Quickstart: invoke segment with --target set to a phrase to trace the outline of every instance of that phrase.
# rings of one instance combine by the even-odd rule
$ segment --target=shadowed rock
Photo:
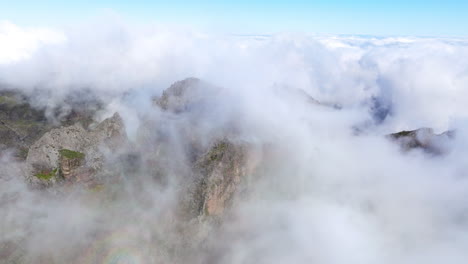
[[[435,134],[431,128],[420,128],[420,129],[408,131],[403,131],[387,135],[387,139],[388,138],[396,142],[401,146],[404,151],[408,151],[414,149],[421,149],[429,153],[436,154],[442,154],[446,152],[446,143],[455,136],[455,131],[447,131],[443,133],[439,134]]]
[[[236,195],[244,189],[248,187],[249,177],[254,175],[261,161],[262,152],[251,144],[244,142],[235,142],[227,139],[217,141],[204,155],[203,154],[194,165],[195,170],[200,174],[200,180],[193,201],[198,210],[198,215],[207,216],[221,216],[231,205]]]

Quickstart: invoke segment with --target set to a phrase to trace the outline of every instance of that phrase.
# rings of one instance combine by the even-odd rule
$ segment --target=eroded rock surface
[[[213,216],[221,216],[225,210],[229,207],[236,194],[240,192],[242,188],[248,185],[248,177],[254,174],[258,165],[257,160],[260,153],[255,151],[253,146],[247,143],[233,142],[225,139],[217,142],[196,162],[195,167],[197,171],[201,174],[201,180],[198,187],[196,202],[198,202],[198,210],[200,215]]]
[[[103,166],[105,152],[114,150],[126,142],[126,135],[124,125],[120,116],[116,113],[112,117],[107,119],[102,122],[94,129],[89,131],[83,128],[81,124],[76,124],[71,126],[58,128],[53,129],[45,134],[31,146],[26,161],[26,172],[28,181],[35,185],[49,186],[62,180],[75,182],[82,181],[86,182],[91,181],[93,172],[99,170]],[[45,177],[38,177],[42,172],[47,172]],[[54,175],[49,174],[55,171]]]

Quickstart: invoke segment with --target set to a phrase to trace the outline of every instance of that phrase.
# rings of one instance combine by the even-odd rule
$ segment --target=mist
[[[15,158],[11,149],[1,148],[0,158],[0,263],[361,263],[463,263],[468,256],[467,179],[468,168],[465,161],[468,123],[468,40],[451,38],[339,36],[296,34],[280,34],[265,36],[233,36],[157,24],[132,24],[125,21],[104,19],[63,29],[25,28],[6,22],[0,22],[0,89],[19,91],[32,107],[46,113],[47,121],[59,129],[65,115],[78,108],[93,109],[90,129],[118,113],[125,127],[117,148],[112,143],[93,146],[92,153],[97,153],[100,184],[92,187],[80,185],[61,185],[50,188],[32,188],[25,176],[28,172],[27,162]],[[236,190],[221,209],[208,203],[202,209],[209,213],[201,214],[193,204],[204,172],[194,168],[207,161],[204,157],[219,141],[233,144],[231,158],[245,177],[235,182]],[[437,134],[455,130],[455,136],[439,143],[444,152],[438,155],[416,148],[406,152],[386,135],[421,128],[432,128]],[[180,101],[171,101],[167,87],[191,76],[184,108],[176,108]]]

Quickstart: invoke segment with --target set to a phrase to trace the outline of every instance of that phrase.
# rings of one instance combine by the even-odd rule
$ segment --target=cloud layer
[[[268,159],[262,176],[251,185],[249,195],[238,201],[222,225],[193,254],[183,238],[192,234],[180,235],[171,222],[170,208],[174,206],[177,184],[184,177],[175,175],[174,183],[162,186],[151,182],[137,188],[131,184],[122,187],[122,195],[109,205],[105,201],[87,200],[71,194],[69,199],[59,201],[28,190],[16,175],[19,165],[4,156],[1,161],[0,202],[0,227],[5,240],[18,236],[31,258],[59,245],[50,262],[73,259],[93,240],[89,251],[82,263],[96,263],[100,247],[126,251],[116,263],[164,263],[176,254],[180,263],[438,263],[464,263],[468,241],[466,210],[467,178],[468,168],[464,159],[467,145],[468,83],[468,40],[406,37],[330,36],[283,34],[268,36],[222,36],[156,25],[133,25],[117,22],[71,28],[62,32],[48,29],[25,29],[6,22],[0,24],[0,81],[5,87],[16,88],[35,96],[32,102],[37,107],[52,108],[65,105],[64,98],[84,88],[105,103],[105,110],[94,118],[102,119],[118,111],[124,119],[129,135],[140,152],[152,147],[139,141],[143,132],[151,139],[159,128],[171,136],[174,149],[166,158],[175,164],[168,165],[170,172],[184,174],[184,157],[178,156],[179,145],[187,143],[178,137],[190,118],[201,118],[194,133],[208,138],[233,121],[240,125],[242,140],[274,146],[275,151]],[[223,96],[197,116],[188,116],[175,121],[152,106],[151,98],[159,94],[173,82],[193,75],[225,89]],[[432,126],[437,132],[455,129],[458,137],[448,146],[448,155],[435,157],[421,151],[402,153],[398,147],[384,138],[387,133]],[[305,100],[304,94],[336,108],[311,105]],[[140,129],[148,123],[165,127]]]

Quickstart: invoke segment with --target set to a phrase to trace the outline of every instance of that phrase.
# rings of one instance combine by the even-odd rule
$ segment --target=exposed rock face
[[[64,180],[68,181],[72,181],[76,179],[79,174],[79,168],[83,165],[85,156],[85,154],[79,152],[73,151],[66,149],[61,149],[59,152],[60,156],[59,165],[59,171]]]
[[[60,160],[60,170],[64,179],[69,180],[71,177],[72,172],[77,168],[81,166],[81,160],[79,159],[70,159],[66,157],[62,156]]]
[[[72,126],[53,129],[45,134],[31,146],[26,160],[27,170],[27,177],[30,183],[48,186],[64,179],[68,181],[90,181],[91,176],[94,172],[102,167],[104,157],[103,153],[106,149],[110,150],[114,150],[126,142],[126,134],[124,128],[123,121],[117,113],[113,117],[107,119],[102,122],[94,129],[90,131],[84,129],[79,123]],[[57,170],[59,174],[48,177],[38,177],[39,167],[50,171]]]
[[[408,151],[412,149],[421,149],[429,153],[436,154],[443,154],[446,150],[444,146],[446,142],[455,136],[455,131],[448,131],[441,134],[435,134],[431,128],[420,128],[420,129],[409,131],[403,131],[391,134],[386,137],[397,142],[401,146],[404,151]]]
[[[75,125],[67,127],[53,129],[45,134],[31,146],[26,161],[30,164],[46,164],[57,167],[59,163],[61,149],[67,149],[82,152],[85,147],[89,144],[88,132],[80,125],[75,123]]]
[[[258,176],[259,169],[263,161],[263,149],[259,146],[246,142],[234,141],[230,139],[222,139],[214,142],[206,152],[199,156],[197,161],[192,164],[192,169],[195,174],[193,179],[195,180],[192,186],[189,179],[185,184],[189,184],[182,195],[183,200],[183,214],[189,218],[196,217],[213,217],[218,218],[223,216],[229,210],[241,193],[247,193],[251,182]]]
[[[241,182],[248,172],[246,166],[247,161],[246,146],[236,145],[226,140],[218,141],[205,155],[204,154],[196,164],[196,167],[202,175],[202,179],[199,188],[200,201],[199,214],[220,216],[228,205],[231,200],[238,189]]]

